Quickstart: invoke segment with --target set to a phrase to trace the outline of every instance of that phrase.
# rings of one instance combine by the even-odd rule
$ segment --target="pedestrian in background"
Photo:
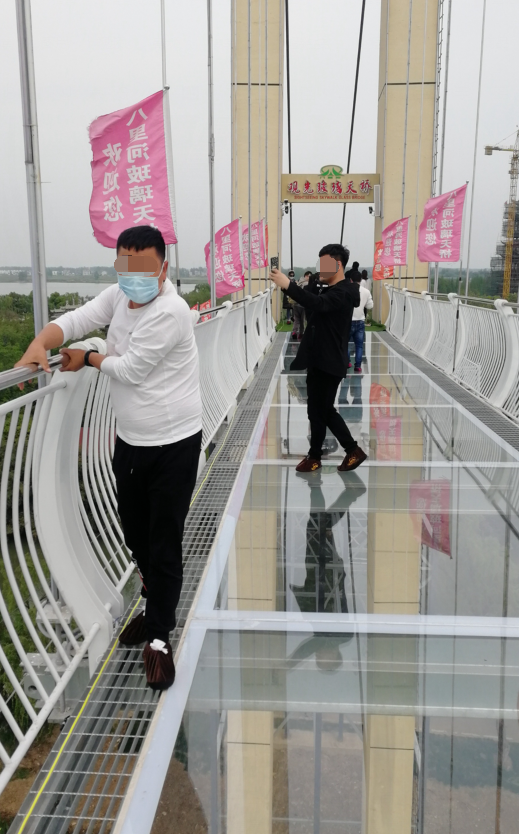
[[[359,270],[359,262],[355,261],[352,265],[352,268],[345,273],[345,277],[347,281],[354,281],[360,283],[361,277]],[[357,278],[358,275],[358,280]]]
[[[373,308],[373,300],[371,294],[367,288],[361,285],[361,274],[357,271],[356,275],[354,272],[354,282],[359,285],[360,302],[359,306],[354,309],[352,318],[350,334],[355,346],[355,360],[354,373],[362,373],[361,365],[362,361],[365,331],[365,310],[369,310]],[[348,367],[351,367],[349,352],[348,347]]]
[[[345,282],[344,271],[350,253],[341,244],[329,244],[319,251],[319,283],[312,283],[312,288],[304,290],[277,269],[271,270],[270,279],[293,299],[304,307],[308,316],[308,323],[296,356],[291,366],[292,371],[307,370],[307,411],[311,429],[310,448],[308,454],[295,468],[298,473],[312,473],[322,468],[321,460],[327,427],[345,449],[345,457],[337,469],[341,472],[355,470],[368,457],[352,436],[346,424],[334,406],[336,394],[341,381],[347,372],[347,347],[353,310],[360,304],[359,284]]]

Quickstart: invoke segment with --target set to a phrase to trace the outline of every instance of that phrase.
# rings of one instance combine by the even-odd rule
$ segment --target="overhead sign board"
[[[380,185],[380,174],[345,174],[341,166],[335,165],[327,165],[322,167],[318,174],[283,174],[281,180],[281,200],[291,202],[317,203],[322,202],[356,202],[370,204],[375,203],[374,188]]]

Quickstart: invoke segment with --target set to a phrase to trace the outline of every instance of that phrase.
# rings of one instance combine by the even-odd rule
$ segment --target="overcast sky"
[[[99,115],[130,105],[161,88],[160,8],[157,0],[54,0],[32,3],[47,265],[78,265],[113,264],[114,254],[93,239],[88,213],[91,186],[88,124]],[[361,0],[290,0],[293,171],[315,171],[328,162],[346,165]],[[208,239],[206,0],[166,0],[168,82],[171,88],[172,127],[181,267],[191,267],[203,264],[203,248]],[[483,147],[513,133],[519,121],[519,104],[515,87],[517,33],[519,29],[518,0],[488,0],[471,260],[471,266],[488,267],[501,226],[503,204],[508,194],[509,154],[484,157]],[[14,1],[3,0],[0,13],[0,62],[2,127],[0,137],[0,265],[24,265],[30,261],[15,10]],[[453,11],[444,191],[471,180],[483,0],[453,0]],[[213,0],[215,45],[216,219],[218,228],[230,220],[230,0]],[[367,0],[364,42],[351,170],[375,171],[380,0]],[[299,206],[294,207],[294,263],[305,266],[314,263],[319,246],[340,238],[341,207],[335,206]],[[373,220],[364,206],[348,207],[345,240],[363,266],[373,263]],[[288,264],[288,223],[283,224],[283,263]]]

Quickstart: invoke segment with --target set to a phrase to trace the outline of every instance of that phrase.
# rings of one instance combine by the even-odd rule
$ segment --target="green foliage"
[[[210,287],[208,283],[204,282],[195,285],[194,289],[191,292],[182,294],[182,298],[186,301],[190,308],[197,304],[201,304],[207,301],[209,301],[211,296]],[[217,307],[227,300],[231,300],[231,295],[217,299]]]

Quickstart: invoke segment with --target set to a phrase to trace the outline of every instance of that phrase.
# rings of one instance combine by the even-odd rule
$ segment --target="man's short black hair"
[[[352,270],[351,279],[354,282],[360,283],[360,282],[362,278],[361,273],[357,270]]]
[[[119,235],[116,248],[118,252],[121,247],[130,250],[141,251],[148,248],[154,247],[160,259],[164,262],[166,253],[166,247],[164,239],[160,231],[152,226],[146,225],[142,225],[126,229]]]
[[[304,277],[312,275],[312,271],[311,270],[307,270],[306,272],[305,270]]]
[[[362,277],[367,276],[367,271],[365,268],[361,273]]]
[[[352,269],[354,270],[358,270],[359,266],[359,262],[356,261],[352,263]]]
[[[345,247],[340,244],[328,244],[322,248],[319,252],[319,257],[326,255],[329,255],[338,260],[342,263],[343,268],[345,268],[348,262],[349,256],[349,251]]]

